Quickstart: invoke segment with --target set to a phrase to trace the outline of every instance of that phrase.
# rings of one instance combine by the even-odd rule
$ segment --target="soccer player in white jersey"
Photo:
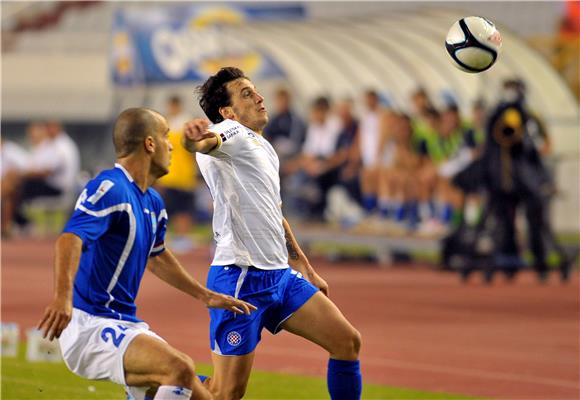
[[[208,277],[207,287],[250,302],[259,308],[250,315],[235,316],[230,311],[210,310],[210,340],[214,370],[210,388],[216,399],[241,399],[245,393],[257,345],[264,327],[274,334],[283,329],[312,341],[329,352],[328,377],[328,389],[332,399],[360,399],[362,383],[358,358],[361,341],[360,335],[328,297],[328,285],[314,270],[296,241],[289,225],[282,215],[281,206],[278,157],[269,142],[262,137],[262,132],[268,121],[268,115],[263,103],[264,99],[240,69],[227,67],[212,76],[199,88],[200,105],[213,125],[204,119],[195,119],[185,125],[183,146],[196,154],[198,164],[214,199],[213,231],[217,246]]]
[[[122,112],[116,121],[113,137],[117,159],[115,168],[103,171],[87,185],[78,200],[73,214],[56,243],[54,298],[46,309],[39,325],[46,337],[59,339],[64,360],[69,369],[80,376],[91,379],[106,379],[125,386],[135,399],[153,398],[167,400],[210,399],[211,395],[194,373],[194,364],[189,357],[175,349],[149,329],[148,325],[136,316],[135,298],[146,267],[154,274],[171,285],[212,307],[224,308],[233,314],[250,313],[255,307],[237,299],[208,290],[188,274],[164,244],[167,216],[163,201],[157,192],[149,186],[168,172],[172,147],[169,141],[167,120],[155,111],[143,108],[132,108]]]

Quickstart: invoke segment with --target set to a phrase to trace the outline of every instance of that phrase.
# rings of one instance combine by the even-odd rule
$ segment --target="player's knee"
[[[352,355],[358,358],[359,355],[362,342],[362,338],[360,332],[357,330],[353,328],[349,339],[351,347],[350,351],[351,351]]]
[[[339,337],[336,343],[337,345],[335,350],[332,355],[340,359],[344,359],[353,360],[358,359],[360,351],[362,341],[360,333],[356,329],[352,328]]]
[[[188,357],[184,355],[173,355],[168,365],[169,366],[167,379],[172,383],[169,384],[176,385],[191,388],[193,384],[193,380],[195,375],[195,366],[192,360]]]
[[[213,394],[216,399],[231,400],[237,400],[242,399],[245,394],[246,390],[246,383],[241,383],[232,382],[222,389],[217,393],[214,392]]]

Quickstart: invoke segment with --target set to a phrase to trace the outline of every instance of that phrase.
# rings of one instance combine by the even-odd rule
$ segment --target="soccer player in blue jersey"
[[[210,388],[216,399],[241,399],[245,393],[257,345],[264,327],[274,334],[283,329],[318,344],[329,352],[327,383],[332,400],[355,400],[361,397],[362,382],[358,358],[361,342],[360,335],[328,297],[328,285],[315,271],[300,248],[281,210],[279,167],[278,157],[269,142],[261,136],[269,116],[263,103],[264,99],[240,69],[228,67],[210,77],[200,89],[200,105],[213,125],[203,118],[186,123],[184,147],[195,153],[199,167],[210,189],[214,202],[213,230],[217,245],[215,255],[208,276],[208,288],[248,301],[257,306],[258,310],[250,315],[236,316],[226,310],[210,310],[210,340],[214,370]]]
[[[76,204],[75,210],[56,243],[55,272],[55,293],[39,324],[46,338],[58,338],[66,365],[74,373],[89,379],[107,379],[126,386],[135,399],[144,399],[148,388],[155,396],[150,398],[167,400],[208,399],[212,396],[194,373],[194,364],[189,357],[175,349],[149,329],[148,325],[136,316],[135,300],[145,268],[169,284],[201,301],[211,308],[223,308],[234,314],[249,314],[255,307],[230,296],[219,294],[204,287],[188,274],[164,244],[167,216],[163,201],[157,192],[149,186],[168,172],[172,148],[168,138],[169,129],[165,118],[155,111],[143,108],[133,108],[122,111],[115,124],[113,138],[117,159],[115,168],[103,171],[85,187]]]

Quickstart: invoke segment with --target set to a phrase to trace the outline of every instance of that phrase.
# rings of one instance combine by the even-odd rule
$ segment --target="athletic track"
[[[530,273],[520,275],[512,285],[498,278],[493,286],[484,286],[477,277],[464,286],[454,274],[438,272],[424,266],[405,266],[383,269],[367,264],[332,264],[315,258],[313,264],[330,285],[331,297],[363,335],[363,346],[361,358],[365,382],[427,390],[503,399],[579,399],[579,273],[575,274],[570,285],[561,285],[555,277],[542,287]],[[22,331],[36,324],[52,293],[53,246],[51,241],[2,241],[2,321],[19,322]],[[200,362],[211,362],[208,347],[208,316],[205,308],[146,272],[138,302],[139,314],[156,332]],[[258,348],[255,369],[323,377],[325,373],[327,356],[316,346],[286,333],[273,336],[264,331],[262,345]],[[202,248],[180,259],[195,277],[204,282],[208,263],[208,249]]]

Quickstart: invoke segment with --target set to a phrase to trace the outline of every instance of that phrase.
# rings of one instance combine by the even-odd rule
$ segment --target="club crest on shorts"
[[[235,331],[232,331],[228,333],[227,338],[227,342],[232,346],[238,346],[241,342],[242,338],[240,334],[239,333]]]

